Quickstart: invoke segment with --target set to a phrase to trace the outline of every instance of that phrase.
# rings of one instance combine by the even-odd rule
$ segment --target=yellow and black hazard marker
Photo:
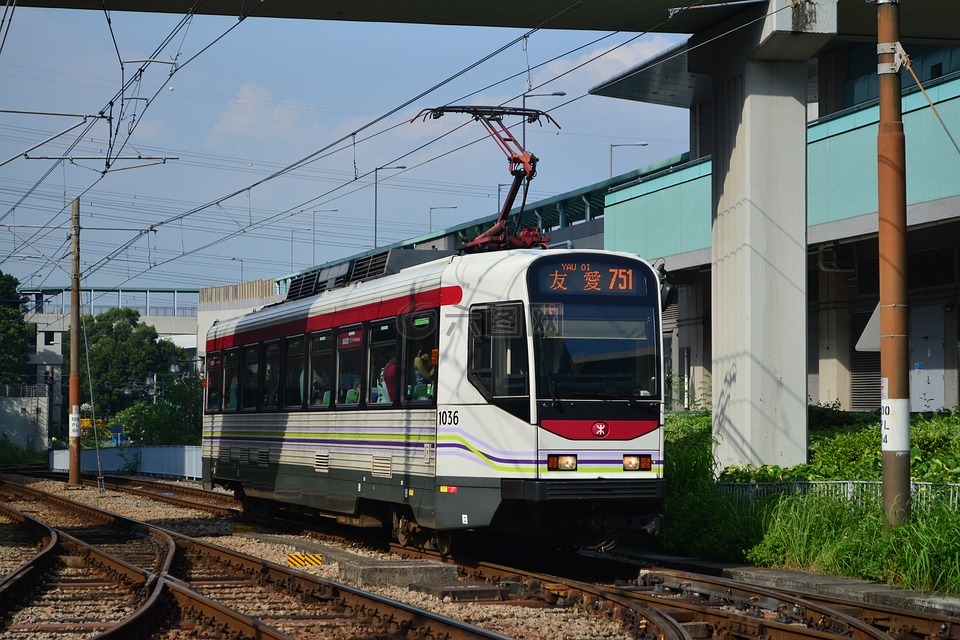
[[[294,567],[322,566],[322,554],[311,554],[295,553],[293,554],[288,554],[287,561],[287,566]]]

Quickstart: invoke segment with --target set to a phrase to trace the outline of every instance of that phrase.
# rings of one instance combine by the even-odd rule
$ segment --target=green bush
[[[665,497],[663,527],[655,543],[659,549],[715,560],[738,561],[881,581],[898,587],[960,593],[960,513],[934,500],[935,507],[920,509],[915,505],[910,522],[891,529],[878,499],[847,500],[812,493],[756,502],[735,499],[717,492],[710,413],[668,414],[665,427]],[[809,463],[787,468],[774,466],[725,468],[718,479],[728,482],[774,482],[798,480],[882,480],[882,461],[879,420],[872,414],[848,414],[833,407],[811,407],[809,427]],[[913,480],[937,483],[960,483],[960,413],[955,411],[916,416],[911,425],[911,473]]]
[[[21,446],[6,440],[0,440],[0,465],[21,464],[34,464],[47,462],[47,451],[37,452],[30,452]]]
[[[821,407],[814,413],[822,420],[818,425],[811,424],[809,430],[809,463],[786,468],[771,466],[733,466],[723,470],[719,477],[722,482],[764,482],[842,480],[879,481],[882,477],[882,460],[880,424],[873,414],[851,413],[847,424],[842,426],[840,419],[844,413]],[[942,412],[927,416],[916,416],[911,426],[911,476],[914,481],[941,483],[960,483],[960,412]]]
[[[808,405],[808,430],[813,431],[829,431],[833,429],[846,429],[858,425],[874,425],[880,423],[877,414],[865,412],[849,412],[841,409],[839,401],[825,405],[819,403]]]
[[[728,497],[718,495],[714,478],[715,467],[712,452],[711,414],[702,412],[667,415],[665,432],[665,462],[664,473],[666,488],[664,515],[661,532],[655,543],[664,551],[692,554],[709,559],[727,561],[742,561],[746,550],[761,539],[762,531],[761,506],[740,502]]]

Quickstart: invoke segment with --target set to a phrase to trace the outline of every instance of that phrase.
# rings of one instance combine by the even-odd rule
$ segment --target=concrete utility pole
[[[878,160],[878,187],[881,371],[882,462],[883,507],[890,527],[909,521],[911,496],[910,473],[909,341],[908,327],[909,311],[907,298],[905,144],[902,116],[900,66],[897,50],[899,46],[899,0],[877,0],[878,20],[878,77],[879,99]]]
[[[72,251],[71,292],[71,311],[69,397],[70,414],[69,419],[69,454],[68,487],[77,488],[81,487],[81,442],[80,413],[81,393],[80,370],[80,213],[79,199],[73,199],[72,204],[71,233]]]

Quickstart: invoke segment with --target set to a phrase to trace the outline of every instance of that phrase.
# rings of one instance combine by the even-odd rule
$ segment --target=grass
[[[716,475],[711,452],[711,419],[708,413],[670,415],[667,420],[665,477],[667,483],[663,530],[654,543],[662,549],[723,561],[747,561],[763,566],[790,568],[880,581],[902,588],[960,593],[960,514],[943,504],[914,509],[910,521],[894,529],[888,526],[879,500],[850,501],[811,494],[754,502],[739,501],[717,493],[714,477],[719,474],[722,481],[843,480],[877,480],[881,479],[879,425],[871,414],[848,414],[829,408],[810,408],[810,463],[793,467],[732,468]],[[916,417],[911,426],[911,473],[914,480],[960,483],[960,414],[953,412]]]
[[[0,440],[0,465],[25,464],[43,463],[47,461],[48,455],[46,451],[38,452],[29,452],[21,446],[6,440]]]

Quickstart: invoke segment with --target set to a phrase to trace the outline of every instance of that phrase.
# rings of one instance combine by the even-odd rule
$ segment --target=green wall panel
[[[695,165],[652,178],[632,187],[608,194],[605,205],[605,249],[634,252],[649,260],[710,247],[711,237],[711,192],[710,161],[703,161]]]
[[[656,174],[607,195],[605,199],[605,248],[636,253],[648,259],[710,248],[711,239],[711,161],[706,159]],[[825,119],[808,127],[807,226],[838,221],[877,212],[877,155],[878,107],[874,104],[848,113]],[[960,153],[920,91],[915,91],[903,97],[907,169],[907,204],[911,205],[960,195]],[[932,86],[927,90],[951,135],[960,145],[960,78]]]

